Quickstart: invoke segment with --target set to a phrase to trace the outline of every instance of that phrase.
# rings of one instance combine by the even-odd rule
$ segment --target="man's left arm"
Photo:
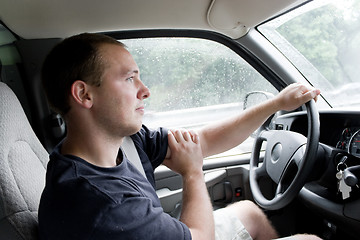
[[[277,96],[251,108],[247,109],[237,116],[212,124],[206,126],[197,132],[201,140],[201,145],[203,156],[206,157],[226,151],[238,145],[248,138],[252,132],[253,132],[265,122],[268,117],[280,110],[285,110],[290,111],[299,107],[312,99],[316,100],[318,95],[320,94],[320,90],[312,88],[312,87],[298,83],[294,83],[282,90]]]

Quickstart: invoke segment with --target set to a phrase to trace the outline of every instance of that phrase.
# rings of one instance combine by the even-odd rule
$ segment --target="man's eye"
[[[132,82],[134,81],[134,77],[130,77],[125,80]]]

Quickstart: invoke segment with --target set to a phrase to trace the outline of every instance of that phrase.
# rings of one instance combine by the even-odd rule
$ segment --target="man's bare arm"
[[[282,91],[274,98],[244,111],[239,115],[223,121],[208,125],[201,129],[198,133],[200,137],[203,156],[205,157],[220,153],[230,149],[238,145],[248,138],[252,132],[253,132],[265,122],[268,117],[280,110],[286,110],[288,111],[293,110],[312,99],[316,100],[320,92],[319,90],[299,83],[295,83],[290,85]]]
[[[205,183],[202,168],[203,158],[200,144],[200,140],[197,134],[178,130],[174,132],[169,132],[168,141],[169,139],[169,147],[171,151],[171,157],[165,159],[164,164],[174,171],[182,175],[183,181],[183,189],[182,210],[180,220],[188,226],[192,235],[192,239],[196,240],[203,239],[214,239],[214,228],[213,211],[212,207]]]

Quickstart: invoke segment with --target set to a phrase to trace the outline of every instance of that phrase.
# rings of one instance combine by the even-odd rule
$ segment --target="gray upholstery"
[[[46,166],[48,159],[48,154],[41,144],[33,131],[17,98],[10,88],[5,84],[0,81],[0,239],[5,239],[9,240],[18,239],[38,239],[37,222],[37,214],[41,193],[45,184],[45,178]]]

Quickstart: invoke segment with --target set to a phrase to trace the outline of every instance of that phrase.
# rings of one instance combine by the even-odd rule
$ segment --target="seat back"
[[[37,228],[38,224],[37,213],[41,194],[45,184],[45,177],[46,167],[48,160],[48,154],[36,136],[31,127],[21,105],[16,96],[8,86],[4,83],[0,82],[0,239],[14,240],[17,239],[38,239],[38,232]]]

